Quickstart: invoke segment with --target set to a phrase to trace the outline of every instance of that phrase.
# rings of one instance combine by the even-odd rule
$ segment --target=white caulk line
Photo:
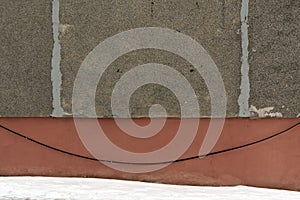
[[[242,43],[241,41],[242,46],[241,71],[241,83],[240,88],[241,92],[239,98],[238,97],[239,111],[239,116],[242,117],[248,117],[250,116],[249,107],[250,85],[249,78],[249,73],[248,52],[248,47],[249,43],[248,36],[248,8],[249,0],[242,0],[242,5],[240,14],[241,20],[241,37]]]
[[[60,51],[61,49],[59,37],[59,24],[60,26],[59,17],[59,0],[53,0],[52,3],[52,20],[53,36],[54,42],[52,58],[52,69],[51,73],[52,89],[52,93],[53,99],[52,103],[53,109],[51,116],[56,117],[62,117],[64,114],[63,108],[61,106],[61,94],[62,75],[60,70],[60,66],[61,56]]]

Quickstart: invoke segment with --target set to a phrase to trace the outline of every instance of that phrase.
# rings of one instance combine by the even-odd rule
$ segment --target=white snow
[[[228,187],[211,187],[189,186],[168,185],[164,184],[136,182],[106,179],[84,178],[65,178],[43,177],[0,177],[0,199],[123,199],[130,199],[135,200],[139,199],[148,200],[157,199],[162,200],[187,199],[194,200],[198,199],[205,200],[265,200],[300,199],[300,192],[287,191],[283,190],[267,189],[242,186]]]

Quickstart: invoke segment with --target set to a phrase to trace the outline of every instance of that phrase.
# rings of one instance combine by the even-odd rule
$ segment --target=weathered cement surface
[[[250,94],[250,104],[257,108],[274,107],[273,113],[278,112],[277,114],[281,113],[283,117],[296,117],[300,112],[300,42],[300,21],[300,1],[286,0],[272,0],[264,1],[252,0],[250,3],[250,24],[249,29],[250,45],[249,54],[251,87]]]
[[[51,0],[9,1],[1,0],[0,5],[0,28],[1,32],[0,37],[0,70],[1,68],[0,78],[1,82],[0,87],[0,116],[49,116],[52,111],[52,99],[51,92],[52,88],[50,76],[51,76],[52,37],[51,16]]]
[[[240,72],[241,44],[239,32],[240,26],[240,11],[241,5],[239,0],[227,1],[196,1],[192,0],[184,1],[179,0],[173,1],[101,1],[87,1],[61,0],[61,35],[62,55],[61,68],[63,75],[62,106],[66,112],[71,113],[71,102],[74,79],[81,64],[87,55],[101,42],[107,38],[123,31],[139,27],[147,27],[152,26],[173,29],[190,36],[201,44],[208,52],[218,67],[223,78],[227,94],[227,115],[231,117],[239,115],[237,101],[240,91]],[[96,96],[96,110],[99,117],[108,117],[112,116],[111,112],[110,99],[113,88],[116,83],[125,72],[138,65],[153,62],[164,64],[172,67],[184,75],[194,88],[199,101],[201,116],[210,116],[210,98],[204,81],[201,77],[186,60],[168,52],[150,49],[135,51],[120,57],[106,71],[98,86],[97,94],[102,93]],[[139,117],[148,116],[148,111],[151,105],[155,103],[162,104],[166,109],[170,117],[180,116],[180,112],[178,102],[173,94],[165,88],[157,85],[145,85],[134,93],[131,99],[130,111],[133,117]]]
[[[1,31],[0,40],[0,67],[1,71],[0,80],[0,116],[48,116],[56,112],[52,107],[57,107],[60,111],[58,117],[72,112],[72,96],[74,81],[79,68],[86,56],[102,41],[118,33],[138,27],[159,27],[172,29],[192,37],[204,47],[216,64],[223,78],[227,96],[227,117],[248,116],[247,105],[251,106],[251,115],[262,117],[300,117],[300,69],[299,65],[300,57],[300,32],[300,5],[299,1],[287,0],[249,1],[249,17],[244,22],[249,21],[248,31],[249,35],[249,78],[246,72],[243,76],[244,80],[250,80],[248,84],[240,81],[243,69],[241,59],[248,56],[242,53],[241,26],[240,12],[246,14],[247,10],[241,12],[243,1],[236,0],[228,1],[222,0],[206,1],[186,0],[165,1],[161,0],[137,1],[132,0],[122,1],[91,1],[59,0],[60,12],[59,37],[55,45],[61,45],[61,55],[53,54],[52,6],[52,0],[30,0],[28,1],[1,1],[0,8]],[[202,117],[211,116],[209,92],[201,75],[183,58],[169,52],[151,49],[129,52],[113,62],[105,72],[99,83],[96,98],[96,109],[98,117],[111,117],[111,95],[115,85],[122,75],[127,72],[135,66],[151,62],[164,64],[174,68],[187,78],[194,89],[200,104],[200,113]],[[180,117],[180,106],[174,94],[166,88],[158,85],[145,85],[137,90],[132,96],[130,104],[130,111],[133,117],[143,117],[148,116],[148,111],[152,104],[161,104],[167,111],[169,117]],[[62,74],[62,84],[60,89],[60,77],[52,72],[53,84],[51,80],[51,58],[55,60],[61,56],[61,61],[55,63],[56,71],[61,70]],[[178,80],[174,80],[174,85],[178,84]],[[250,85],[250,98],[248,103],[249,91]],[[59,105],[61,99],[62,110]]]

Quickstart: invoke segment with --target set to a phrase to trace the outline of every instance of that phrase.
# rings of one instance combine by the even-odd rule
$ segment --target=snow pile
[[[291,191],[278,190],[258,188],[242,186],[230,187],[211,187],[189,186],[168,185],[162,184],[148,183],[128,181],[101,179],[87,178],[61,178],[39,177],[0,177],[0,199],[127,199],[138,200],[136,199],[151,200],[155,199],[164,200],[184,199],[197,200],[266,200],[300,199],[300,193]]]

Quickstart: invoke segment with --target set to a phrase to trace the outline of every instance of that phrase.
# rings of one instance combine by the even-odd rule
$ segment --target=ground
[[[151,200],[154,199],[165,200],[170,199],[209,200],[265,200],[300,199],[300,193],[298,192],[271,189],[257,188],[244,186],[226,187],[211,187],[189,186],[170,185],[154,183],[148,183],[128,181],[101,179],[87,178],[66,178],[44,177],[0,177],[0,199],[84,199],[135,199]]]

